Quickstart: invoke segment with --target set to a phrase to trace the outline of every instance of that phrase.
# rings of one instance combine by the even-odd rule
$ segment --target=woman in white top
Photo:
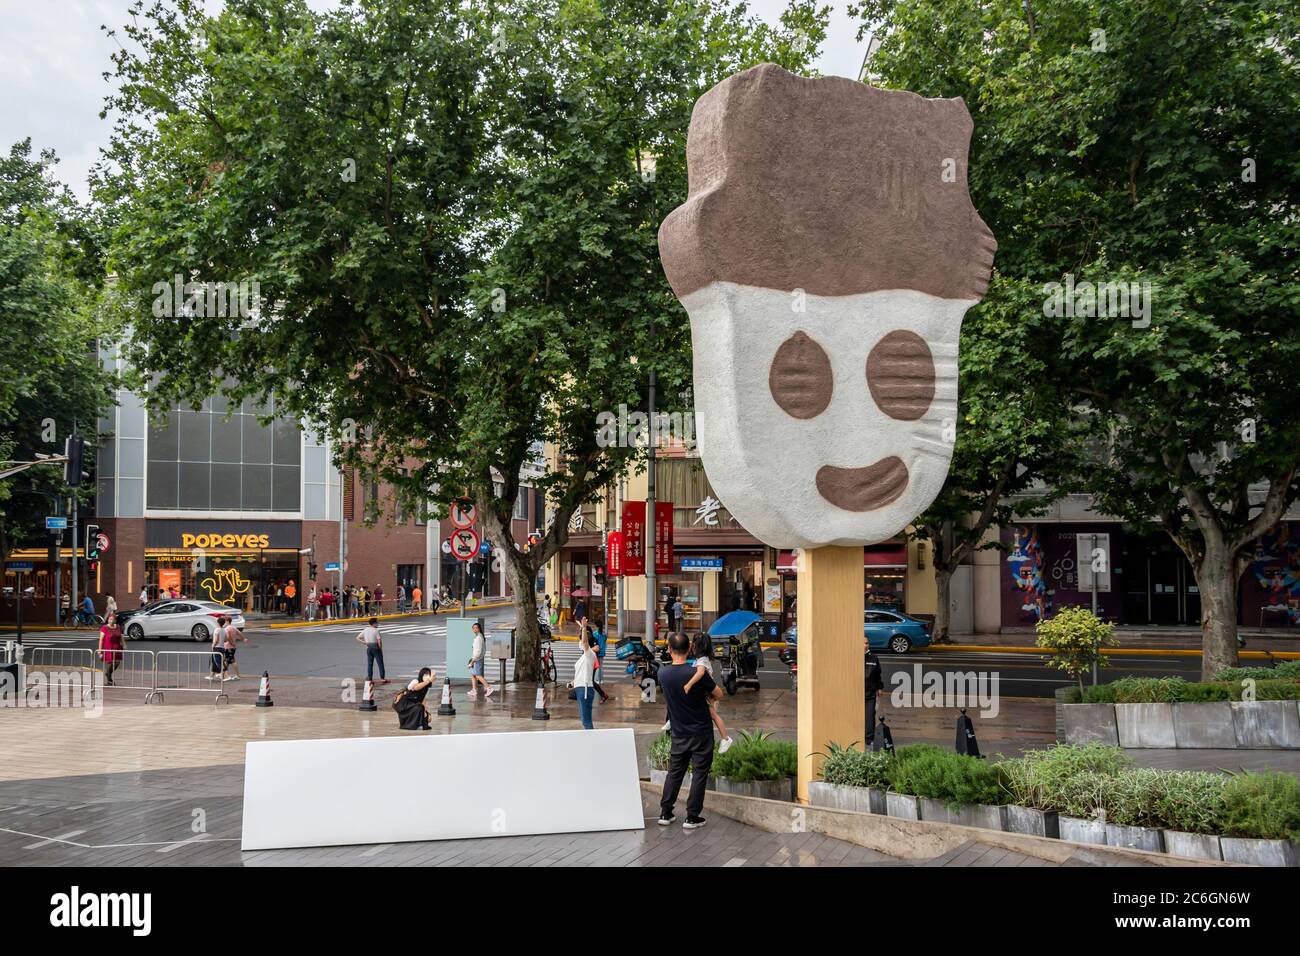
[[[574,689],[579,706],[580,716],[584,729],[593,729],[592,712],[595,695],[594,680],[596,656],[589,633],[584,629],[579,636],[580,656],[575,663],[574,678],[570,686]]]
[[[107,619],[110,616],[115,616],[118,610],[116,602],[112,594],[107,595],[105,618]]]

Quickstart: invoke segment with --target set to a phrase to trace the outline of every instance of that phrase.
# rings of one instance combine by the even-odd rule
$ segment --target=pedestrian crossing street
[[[447,628],[446,619],[434,621],[421,621],[394,623],[380,622],[379,628],[382,638],[400,635],[415,635],[430,636],[445,635]],[[304,629],[300,632],[311,634],[345,634],[351,636],[358,634],[366,625],[362,622],[353,621],[333,624],[327,623],[314,625]]]

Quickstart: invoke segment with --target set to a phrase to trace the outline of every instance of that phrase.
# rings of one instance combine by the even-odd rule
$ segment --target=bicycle
[[[105,619],[102,615],[88,613],[83,609],[79,608],[66,614],[63,620],[64,625],[79,629],[80,627],[88,625],[94,627],[100,626],[105,623]]]

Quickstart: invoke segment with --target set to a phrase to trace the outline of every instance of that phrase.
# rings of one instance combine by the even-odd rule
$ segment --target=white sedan
[[[159,602],[141,609],[125,613],[125,620],[121,621],[126,639],[135,640],[166,638],[187,638],[199,642],[210,642],[220,616],[228,616],[236,628],[243,630],[246,621],[240,611],[214,602],[178,599]]]

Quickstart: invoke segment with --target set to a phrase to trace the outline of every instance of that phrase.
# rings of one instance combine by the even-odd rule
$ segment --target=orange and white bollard
[[[370,712],[377,710],[377,706],[374,699],[374,686],[372,680],[366,680],[363,694],[363,698],[359,703],[358,710]]]
[[[270,707],[275,705],[271,697],[271,691],[269,673],[265,670],[260,681],[259,695],[256,701],[256,707]]]

